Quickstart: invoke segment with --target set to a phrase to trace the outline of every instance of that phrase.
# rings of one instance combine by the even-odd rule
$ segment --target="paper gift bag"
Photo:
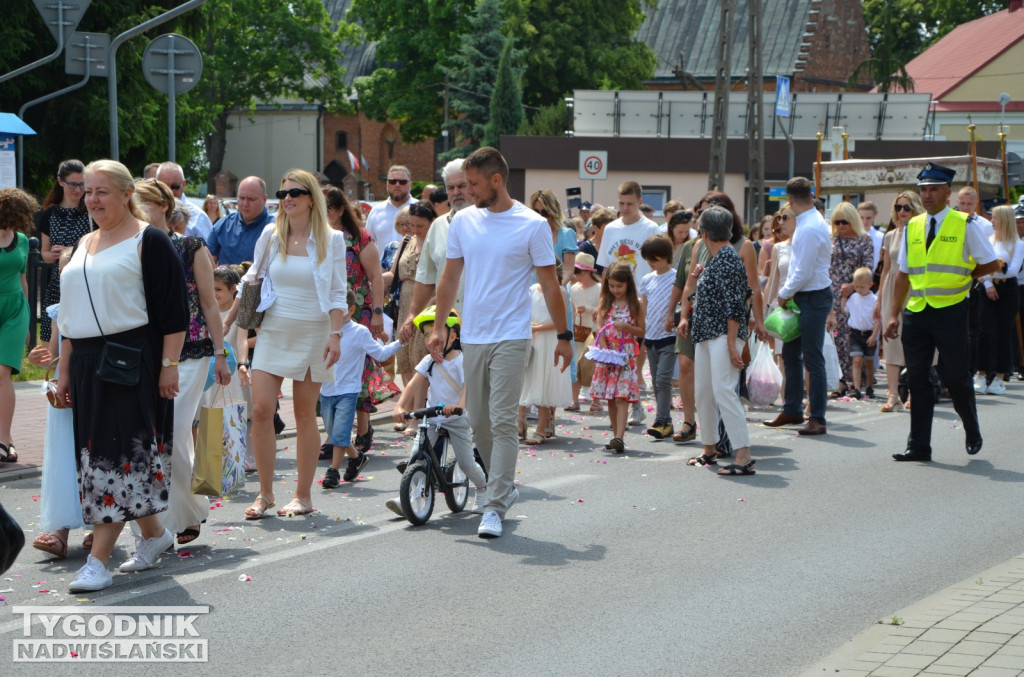
[[[245,482],[244,467],[246,424],[246,402],[226,401],[226,395],[216,399],[213,405],[201,407],[191,487],[191,493],[210,496],[222,496],[242,488]]]

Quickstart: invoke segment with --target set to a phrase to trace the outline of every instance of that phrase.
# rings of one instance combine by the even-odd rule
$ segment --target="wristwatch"
[[[382,307],[374,307],[373,309],[373,313],[377,315],[382,315],[383,311]]]
[[[225,357],[225,358],[229,356],[229,351],[227,347],[225,347],[225,348],[219,351],[215,350],[214,355],[216,357],[221,357],[221,356]]]
[[[250,368],[250,362],[248,361],[243,361],[245,362],[241,362],[237,363],[237,367],[244,367],[248,369]]]
[[[565,332],[563,332],[556,335],[557,340],[562,340],[571,341],[574,336],[573,332],[568,330]]]
[[[173,361],[166,357],[163,357],[161,362],[161,366],[165,368],[173,366],[179,366],[179,361]]]

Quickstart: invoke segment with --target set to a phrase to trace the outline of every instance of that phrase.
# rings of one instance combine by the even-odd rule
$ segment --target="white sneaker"
[[[136,572],[146,570],[155,566],[161,554],[173,544],[173,536],[169,530],[165,528],[161,536],[143,540],[132,557],[122,564],[118,570],[122,572]]]
[[[111,574],[101,560],[89,555],[86,564],[80,568],[75,578],[69,585],[69,592],[77,593],[97,591],[112,586]]]
[[[989,392],[988,387],[986,383],[986,377],[983,375],[979,375],[975,377],[974,384],[974,389],[977,394],[986,394]]]
[[[474,504],[470,512],[473,514],[483,514],[483,509],[486,503],[485,494],[485,487],[475,487],[475,499]]]
[[[482,538],[493,538],[500,537],[502,533],[502,526],[501,519],[496,511],[491,510],[483,514],[478,530],[478,536]]]
[[[642,425],[645,418],[643,407],[639,402],[632,404],[630,410],[629,425]]]
[[[1005,385],[1002,379],[997,376],[987,387],[987,394],[994,395],[1006,395],[1006,390]]]
[[[385,506],[390,510],[397,515],[401,517],[405,517],[401,504],[400,499],[396,498],[392,498],[385,501]]]

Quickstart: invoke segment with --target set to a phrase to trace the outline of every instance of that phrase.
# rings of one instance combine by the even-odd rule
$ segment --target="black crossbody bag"
[[[104,345],[100,355],[100,360],[96,370],[96,376],[106,382],[116,385],[130,387],[137,386],[140,380],[141,372],[142,349],[117,343],[107,340],[95,310],[86,272],[86,267],[88,252],[87,246],[83,263],[83,275],[94,318],[104,341]]]

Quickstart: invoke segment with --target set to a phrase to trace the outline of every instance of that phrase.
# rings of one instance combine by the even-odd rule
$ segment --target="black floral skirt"
[[[89,524],[126,522],[165,511],[168,505],[173,414],[173,401],[160,397],[158,389],[160,346],[154,346],[147,327],[107,336],[106,340],[143,349],[140,383],[133,387],[118,386],[99,379],[96,374],[104,338],[72,339],[73,350],[69,364],[79,487],[84,523]]]

